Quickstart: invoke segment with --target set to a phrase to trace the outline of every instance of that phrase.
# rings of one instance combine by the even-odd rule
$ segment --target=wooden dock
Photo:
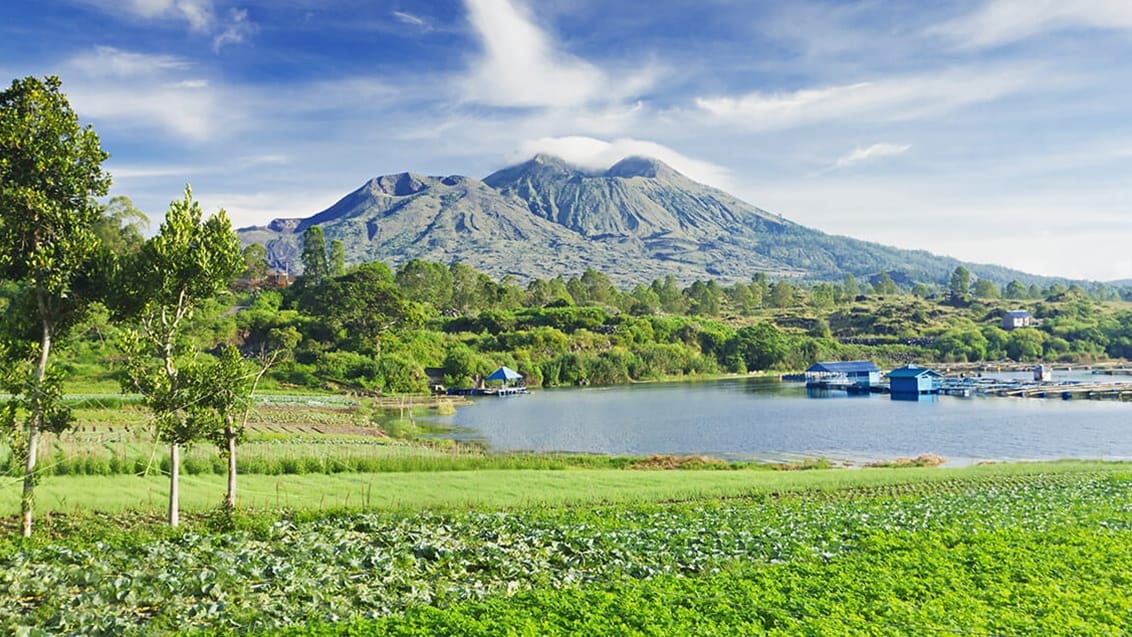
[[[1042,398],[1132,400],[1132,382],[1095,383],[1078,381],[1027,381],[946,377],[940,380],[939,389],[941,394],[957,396],[990,396]]]
[[[495,396],[502,397],[519,395],[528,393],[528,389],[524,386],[515,386],[517,387],[477,388],[451,388],[447,389],[446,393],[451,396]]]

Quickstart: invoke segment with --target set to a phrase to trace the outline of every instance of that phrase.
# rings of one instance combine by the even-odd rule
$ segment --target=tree
[[[134,206],[129,196],[114,196],[102,210],[102,214],[94,227],[94,232],[108,249],[115,254],[124,254],[137,251],[144,241],[144,232],[149,226],[149,218]]]
[[[974,291],[975,297],[985,300],[999,298],[1000,294],[997,286],[991,279],[980,278],[975,282]]]
[[[881,272],[875,279],[873,284],[875,292],[880,295],[894,295],[899,293],[899,289],[891,277],[887,272]]]
[[[447,308],[451,302],[453,293],[453,277],[449,268],[439,263],[429,262],[418,259],[413,259],[403,265],[396,274],[395,283],[407,297],[419,302],[429,304],[438,312]]]
[[[230,345],[224,346],[215,361],[194,367],[195,372],[193,394],[202,397],[198,407],[212,411],[212,419],[204,428],[212,441],[220,447],[227,459],[227,486],[225,505],[230,512],[236,508],[237,474],[237,443],[243,439],[249,414],[254,403],[255,393],[262,378],[275,363],[289,355],[301,338],[295,328],[272,329],[268,341],[261,343],[255,354],[256,365],[252,365],[242,357],[238,349]]]
[[[652,291],[656,293],[659,300],[661,310],[667,313],[674,314],[682,314],[686,309],[686,299],[679,288],[673,275],[666,275],[664,281],[654,280],[651,285]]]
[[[737,331],[734,338],[728,345],[729,350],[743,359],[747,370],[752,371],[769,369],[779,364],[786,359],[790,352],[789,345],[785,335],[771,323],[760,323],[755,325],[741,328]]]
[[[860,287],[857,280],[852,273],[847,273],[844,280],[843,289],[846,300],[851,301],[857,297],[860,293]]]
[[[779,281],[771,285],[770,292],[770,303],[772,307],[781,309],[790,307],[794,305],[796,301],[796,291],[794,285],[786,281]]]
[[[158,439],[170,445],[169,524],[176,527],[179,523],[179,491],[180,447],[215,433],[217,422],[206,410],[208,393],[219,388],[199,380],[206,372],[194,367],[192,348],[183,337],[194,312],[200,305],[224,291],[245,266],[239,247],[239,242],[223,209],[205,221],[199,204],[193,200],[190,187],[186,187],[183,199],[172,202],[157,235],[146,242],[138,253],[127,260],[119,279],[116,310],[122,316],[136,319],[140,328],[127,338],[127,373],[123,387],[140,392],[153,413]]]
[[[390,281],[387,266],[379,262],[358,266],[342,277],[329,278],[302,296],[300,309],[319,318],[331,329],[372,344],[380,350],[380,337],[388,330],[400,325],[415,326],[423,321],[423,311],[420,305],[407,299],[398,287]]]
[[[0,263],[0,277],[21,284],[23,301],[10,306],[4,315],[11,327],[35,325],[38,339],[28,339],[30,328],[8,332],[4,359],[9,377],[8,389],[14,398],[8,402],[3,420],[15,432],[18,413],[25,412],[22,437],[16,446],[23,453],[25,466],[21,504],[21,531],[25,537],[31,535],[39,433],[44,430],[61,430],[71,425],[71,413],[61,402],[60,378],[51,371],[51,346],[71,329],[101,292],[96,284],[96,268],[106,261],[97,257],[102,250],[94,229],[102,214],[92,198],[105,195],[111,182],[100,166],[109,155],[101,149],[99,138],[90,126],[81,128],[57,77],[38,78],[29,77],[16,81],[0,95]],[[21,360],[35,361],[28,375],[18,374]]]
[[[269,266],[267,262],[267,253],[266,248],[262,245],[257,243],[253,243],[244,248],[242,255],[244,265],[244,269],[241,277],[248,281],[250,288],[255,289],[262,285],[266,280],[269,273]]]
[[[312,225],[304,233],[302,237],[302,244],[301,261],[304,267],[303,278],[306,286],[317,285],[330,275],[330,266],[327,255],[327,250],[324,232],[320,226]]]
[[[971,273],[963,266],[961,265],[956,267],[951,276],[949,282],[949,291],[952,302],[957,305],[966,301],[970,291]]]
[[[339,240],[333,240],[330,245],[329,258],[329,276],[342,276],[346,273],[345,254],[345,250],[343,242]]]
[[[1028,292],[1023,283],[1016,279],[1010,281],[1005,288],[1005,297],[1009,299],[1024,299],[1028,298]]]

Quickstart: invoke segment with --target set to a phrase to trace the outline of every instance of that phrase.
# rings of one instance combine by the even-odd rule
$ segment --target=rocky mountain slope
[[[674,274],[682,283],[710,277],[722,282],[748,280],[757,272],[808,279],[840,280],[847,272],[863,278],[887,270],[918,281],[943,282],[960,261],[919,251],[909,251],[822,233],[752,206],[720,190],[692,181],[656,159],[627,157],[605,171],[588,171],[545,154],[499,171],[481,180],[461,176],[429,177],[406,173],[375,178],[322,212],[305,219],[276,219],[266,226],[239,229],[242,242],[264,244],[273,267],[299,272],[301,234],[312,225],[321,225],[328,239],[343,241],[348,264],[379,260],[394,266],[414,258],[450,263],[457,260],[497,277],[510,274],[522,280],[577,274],[590,266],[604,272],[621,286]],[[1015,277],[1030,282],[1038,278],[1000,267],[965,264],[979,275],[1003,282]]]

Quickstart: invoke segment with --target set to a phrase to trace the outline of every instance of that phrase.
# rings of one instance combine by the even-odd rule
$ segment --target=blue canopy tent
[[[502,366],[484,379],[487,381],[501,381],[504,385],[515,384],[523,378],[522,375],[506,366]]]

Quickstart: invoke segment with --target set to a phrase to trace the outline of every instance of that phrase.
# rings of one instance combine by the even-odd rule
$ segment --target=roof
[[[862,360],[857,361],[817,362],[805,371],[809,373],[849,373],[872,372],[879,372],[880,370],[877,366],[870,361]]]
[[[1019,318],[1032,317],[1031,313],[1027,311],[1023,310],[1015,310],[1006,312],[1007,317],[1015,318]]]
[[[488,376],[487,376],[485,380],[494,380],[505,381],[518,380],[522,378],[522,375],[508,367],[502,366]]]
[[[943,375],[933,370],[912,365],[909,365],[904,367],[898,368],[888,372],[887,376],[889,379],[896,378],[919,378],[923,376],[941,377]]]

